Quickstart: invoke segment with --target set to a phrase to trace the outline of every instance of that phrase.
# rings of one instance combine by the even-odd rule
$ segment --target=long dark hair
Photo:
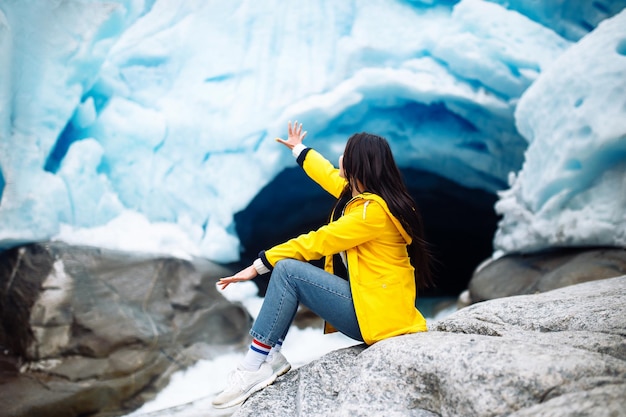
[[[346,145],[343,157],[343,167],[347,184],[342,193],[341,197],[351,196],[353,184],[360,192],[369,192],[380,196],[387,204],[391,212],[400,222],[412,239],[412,243],[407,247],[412,264],[415,269],[415,277],[418,288],[424,288],[432,285],[431,269],[431,255],[424,237],[422,217],[415,202],[408,192],[400,172],[396,164],[390,147],[386,139],[377,135],[366,133],[356,133],[350,137]],[[364,190],[358,189],[357,179],[362,185]]]

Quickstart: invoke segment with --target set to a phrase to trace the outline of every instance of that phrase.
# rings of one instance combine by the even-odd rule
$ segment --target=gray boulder
[[[201,358],[209,359],[246,342],[251,319],[243,306],[231,303],[218,293],[215,284],[217,277],[227,275],[230,271],[209,262],[198,260],[191,262],[173,258],[120,252],[88,247],[74,247],[59,243],[30,245],[5,252],[0,260],[0,343],[2,350],[0,381],[0,414],[10,416],[62,416],[123,414],[140,405],[166,384],[172,373],[188,366]]]
[[[496,260],[486,262],[474,272],[469,284],[469,300],[465,303],[473,303],[491,299],[516,295],[539,293],[579,283],[619,276],[626,274],[626,248],[606,248],[563,248],[531,254],[513,254],[504,256]]]
[[[336,351],[285,375],[271,386],[254,395],[235,412],[234,416],[377,416],[516,416],[626,416],[626,276],[574,285],[535,295],[523,295],[482,302],[463,309],[432,325],[429,332],[391,338],[367,347],[361,345]]]

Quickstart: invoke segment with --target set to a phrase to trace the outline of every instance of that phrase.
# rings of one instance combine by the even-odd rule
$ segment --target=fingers
[[[297,119],[292,126],[292,124],[290,120],[288,123],[288,132],[289,136],[297,136],[302,138],[305,136],[301,136],[302,130],[302,123],[298,124]]]
[[[302,132],[302,123],[298,123],[296,120],[293,124],[290,120],[288,123],[288,139],[286,140],[279,138],[275,138],[276,141],[288,147],[289,149],[293,149],[295,145],[300,144],[307,135],[307,131]]]
[[[291,144],[287,141],[280,138],[276,138],[275,140],[280,143],[284,145],[290,149],[293,149],[293,144]]]
[[[296,135],[297,133],[298,127],[298,123],[296,120],[292,126],[292,121],[289,121],[288,124],[288,132],[289,136]],[[300,129],[302,128],[302,124],[300,124]]]
[[[239,282],[240,280],[234,277],[229,277],[225,278],[221,278],[217,283],[221,290],[223,290],[228,287],[231,283]]]
[[[233,283],[245,281],[253,279],[257,274],[256,270],[253,265],[252,265],[247,268],[243,270],[232,276],[220,278],[217,284],[223,290],[231,284]]]

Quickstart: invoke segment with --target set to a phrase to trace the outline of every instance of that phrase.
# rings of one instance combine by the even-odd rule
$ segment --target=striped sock
[[[282,338],[277,341],[277,343],[271,349],[271,350],[268,355],[267,359],[268,361],[271,360],[275,352],[280,352],[282,347],[283,341],[283,339]]]
[[[253,339],[249,349],[240,365],[245,369],[249,371],[255,371],[259,369],[261,365],[266,359],[272,347],[263,343],[262,343],[255,339]]]

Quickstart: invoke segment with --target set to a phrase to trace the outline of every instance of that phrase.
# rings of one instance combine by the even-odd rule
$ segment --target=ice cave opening
[[[499,218],[494,211],[497,195],[482,190],[467,188],[434,173],[405,167],[402,172],[409,190],[422,212],[426,236],[434,256],[434,271],[436,287],[420,292],[420,296],[441,297],[456,296],[465,290],[475,268],[493,253],[492,242]],[[246,264],[254,260],[259,251],[321,226],[326,222],[334,203],[334,199],[307,177],[300,167],[291,167],[284,170],[262,189],[245,209],[235,214],[236,230],[242,245],[241,261]],[[266,291],[267,279],[256,279],[261,295]]]

